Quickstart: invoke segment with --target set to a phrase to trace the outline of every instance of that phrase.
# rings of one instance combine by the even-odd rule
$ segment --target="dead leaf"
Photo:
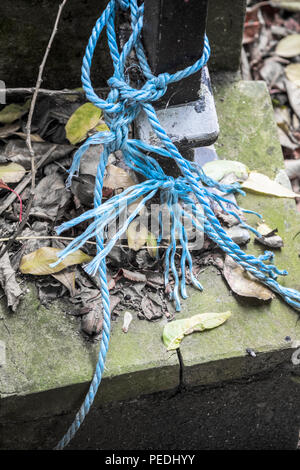
[[[300,118],[300,88],[295,84],[288,80],[285,80],[285,85],[290,105],[294,111],[296,115]]]
[[[91,305],[91,310],[85,315],[84,316],[81,321],[81,328],[83,332],[90,336],[94,336],[98,335],[101,331],[102,329],[103,321],[101,311],[101,307],[99,307],[99,301],[92,304]]]
[[[286,131],[288,132],[285,132],[282,128],[278,126],[277,128],[278,134],[279,139],[281,146],[291,150],[295,150],[295,149],[299,148],[300,144],[297,144],[292,141],[289,134],[289,130],[287,128]]]
[[[71,196],[70,192],[66,190],[64,180],[62,176],[55,173],[56,174],[51,174],[41,179],[36,188],[36,193],[33,200],[33,205],[29,214],[47,220],[55,220],[58,214],[59,210],[63,209],[69,201]]]
[[[49,224],[45,222],[36,221],[32,223],[31,228],[27,227],[22,231],[22,236],[29,238],[22,241],[22,254],[24,255],[33,252],[39,248],[51,245],[51,239],[47,239],[50,229]],[[34,237],[46,237],[45,239],[39,239]]]
[[[263,223],[259,225],[258,224],[257,230],[262,236],[269,237],[274,235],[277,231],[277,229],[273,229],[273,231],[267,224]]]
[[[11,308],[13,312],[15,312],[23,295],[23,293],[16,279],[15,271],[13,269],[11,265],[8,253],[5,253],[1,259],[0,268],[0,284],[5,293],[7,300],[7,305]]]
[[[150,271],[148,272],[147,273],[146,279],[147,284],[156,289],[163,286],[164,284],[164,278],[162,274],[158,272]]]
[[[10,124],[19,119],[25,114],[28,112],[30,101],[27,101],[24,105],[14,104],[15,103],[5,106],[0,112],[0,123],[3,124]]]
[[[75,251],[74,253],[67,256],[60,264],[53,268],[49,266],[51,264],[57,261],[58,259],[57,255],[61,250],[57,248],[47,247],[43,247],[29,254],[24,256],[21,260],[20,266],[20,270],[23,274],[42,275],[46,275],[56,273],[61,271],[67,267],[76,264],[80,264],[91,261],[92,258],[80,250]]]
[[[46,141],[37,134],[31,134],[31,142],[42,143]],[[24,140],[28,139],[27,138],[27,135],[25,133],[21,132],[14,132],[14,135],[16,135]]]
[[[123,277],[134,282],[146,282],[147,280],[146,276],[143,274],[139,272],[135,272],[127,270],[123,268],[123,269],[120,270],[117,276],[120,280],[120,275],[122,272]]]
[[[145,225],[144,225],[138,221],[133,221],[129,226],[126,232],[127,234],[128,243],[128,247],[133,250],[136,251],[140,250],[145,244],[148,238],[148,230]]]
[[[31,159],[30,154],[25,141],[18,139],[11,139],[7,144],[4,149],[4,153],[0,155],[0,163],[5,163],[12,162],[20,164],[27,170],[31,170]],[[54,151],[51,154],[47,163],[53,162],[66,157],[74,150],[74,146],[70,145],[58,145]],[[35,155],[36,163],[53,147],[53,143],[47,142],[41,143],[33,142],[32,144]]]
[[[266,224],[261,224],[257,227],[257,231],[263,236],[261,237],[256,237],[255,240],[260,243],[271,248],[280,248],[284,246],[284,244],[282,238],[278,235],[277,234],[277,229],[273,229],[273,230]]]
[[[20,223],[22,220],[23,205],[22,200],[20,196],[16,191],[11,188],[5,183],[0,178],[0,187],[1,189],[5,189],[15,194],[19,201],[20,206],[19,219]]]
[[[227,255],[225,259],[223,274],[225,278],[233,292],[243,297],[247,297],[256,298],[262,300],[269,300],[275,297],[273,293],[266,287],[259,282],[251,275],[233,261],[231,257]]]
[[[154,320],[162,317],[163,315],[162,309],[156,304],[153,303],[151,299],[150,300],[147,296],[142,299],[141,306],[144,316],[149,320]]]
[[[285,165],[285,170],[289,178],[292,179],[299,178],[300,176],[300,159],[294,160],[291,159],[287,160],[287,159],[284,161]]]
[[[110,314],[112,314],[113,313],[115,309],[121,301],[122,299],[121,295],[111,295],[110,298]]]
[[[291,198],[300,197],[300,194],[295,193],[291,190],[270,179],[269,177],[258,172],[252,171],[249,175],[248,179],[241,184],[243,189],[267,195],[270,195],[278,197],[282,197]]]
[[[73,194],[77,197],[81,204],[88,207],[92,207],[94,202],[95,179],[95,177],[91,175],[87,174],[82,174],[78,180],[73,179],[72,181],[71,190]]]
[[[280,90],[284,90],[284,68],[281,64],[276,61],[277,57],[273,57],[264,61],[264,63],[259,72],[261,78],[266,81],[269,87],[272,88],[275,86]]]
[[[207,162],[203,166],[203,170],[206,175],[214,180],[219,181],[223,179],[227,174],[234,173],[240,181],[247,179],[249,171],[246,166],[242,163],[237,161],[229,160],[215,160]]]
[[[6,126],[0,127],[0,139],[4,139],[16,133],[16,131],[18,131],[20,127],[20,122],[15,122],[15,123],[4,125]]]
[[[70,296],[72,297],[76,295],[75,278],[75,271],[68,271],[64,270],[60,272],[55,274],[51,274],[54,278],[64,285],[69,291],[70,292]]]
[[[291,34],[284,38],[279,41],[277,45],[275,50],[276,54],[282,57],[289,58],[295,57],[300,54],[300,34]]]
[[[300,87],[300,64],[298,63],[292,63],[294,64],[289,64],[286,68],[285,66],[285,71],[287,78],[297,86]]]
[[[83,157],[80,164],[80,175],[91,175],[96,178],[98,165],[100,161],[100,157],[103,150],[103,145],[101,144],[97,144],[99,145],[91,145],[87,150],[84,155],[84,159]]]
[[[25,170],[22,166],[16,163],[9,163],[7,164],[0,164],[0,178],[3,182],[8,183],[18,183],[24,176],[26,171]]]
[[[103,184],[104,188],[109,188],[114,190],[119,189],[125,189],[131,186],[135,185],[135,183],[128,172],[121,168],[111,164],[107,166],[106,173]]]
[[[300,5],[299,0],[271,0],[270,5],[276,8],[280,8],[288,10],[293,12],[300,11]]]
[[[182,340],[185,336],[190,334],[194,332],[200,332],[208,329],[212,329],[219,326],[225,322],[231,315],[230,311],[219,313],[204,313],[195,315],[189,318],[168,322],[163,331],[163,341],[168,350],[173,350],[179,348]]]
[[[254,10],[247,9],[245,20],[244,29],[243,44],[248,44],[253,42],[259,37],[259,33],[261,28],[261,23],[258,16],[258,9]]]

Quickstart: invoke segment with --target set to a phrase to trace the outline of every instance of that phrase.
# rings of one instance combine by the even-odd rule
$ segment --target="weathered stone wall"
[[[239,69],[244,19],[246,8],[246,0],[209,0],[209,4],[207,26],[207,33],[211,46],[211,57],[209,61],[209,67],[210,71],[235,71]]]
[[[33,86],[36,80],[38,69],[53,27],[60,0],[0,0],[0,79],[5,81],[7,87],[18,87]],[[95,22],[100,15],[106,4],[107,0],[75,0],[67,3],[63,13],[58,33],[56,37],[45,69],[43,86],[56,89],[76,87],[81,86],[80,73],[82,59],[86,45]],[[97,86],[105,86],[107,77],[111,74],[111,62],[107,52],[106,44],[100,41],[96,51],[93,66],[93,77]]]
[[[5,81],[7,87],[22,87],[34,85],[38,71],[54,22],[60,0],[4,0],[0,1],[0,79]],[[55,40],[45,69],[43,87],[58,89],[76,87],[80,86],[80,72],[82,59],[87,42],[95,22],[107,4],[107,0],[74,0],[66,5],[62,17],[58,33]],[[236,70],[239,66],[240,50],[245,4],[246,0],[210,0],[207,30],[212,45],[212,55],[209,65],[211,70]],[[94,86],[106,86],[106,81],[111,73],[111,61],[108,53],[106,41],[99,41],[95,54],[92,73]]]

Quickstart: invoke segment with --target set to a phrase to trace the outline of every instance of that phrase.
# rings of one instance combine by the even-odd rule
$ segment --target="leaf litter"
[[[65,313],[77,317],[83,332],[89,338],[98,338],[102,328],[102,315],[100,283],[97,277],[93,278],[83,271],[82,267],[96,252],[96,245],[90,244],[65,259],[57,268],[51,268],[50,264],[57,259],[55,254],[67,245],[67,240],[53,238],[55,226],[82,213],[93,205],[93,194],[95,178],[103,145],[91,146],[85,155],[78,175],[74,177],[70,192],[65,187],[65,182],[72,157],[80,142],[99,129],[104,130],[101,111],[84,102],[83,97],[43,97],[38,100],[32,123],[32,143],[36,157],[36,165],[56,145],[54,150],[38,170],[36,190],[26,228],[22,232],[24,239],[15,241],[9,253],[3,257],[3,266],[0,271],[0,283],[6,295],[8,305],[14,312],[23,296],[20,286],[29,276],[35,280],[40,301],[46,306],[60,297],[65,302]],[[142,219],[137,218],[130,224],[124,239],[119,241],[107,257],[107,263],[112,319],[123,316],[123,331],[127,332],[133,319],[132,310],[141,319],[156,321],[165,316],[168,321],[167,327],[176,330],[174,306],[168,297],[171,285],[164,285],[163,258],[169,239],[162,239],[158,245],[158,234],[149,230],[146,222],[151,212],[146,208]],[[3,110],[0,128],[0,167],[6,175],[0,188],[0,203],[6,200],[8,193],[24,180],[31,168],[30,154],[24,141],[26,116],[28,105],[26,99],[23,104]],[[205,238],[202,250],[193,253],[195,277],[209,264],[215,265],[229,281],[230,287],[239,295],[243,296],[251,284],[253,297],[265,299],[269,294],[254,287],[251,279],[247,279],[219,252],[211,241]],[[109,156],[109,162],[104,179],[103,199],[107,199],[138,182],[136,175],[125,164],[122,153],[118,151]],[[239,217],[225,213],[218,205],[213,204],[213,210],[223,226],[238,244],[246,244],[250,239],[249,231],[240,224],[246,217],[234,207],[236,201],[234,195],[226,195],[230,202],[225,204]],[[224,184],[240,181],[245,183],[251,176],[250,170],[239,162],[219,160],[205,164],[206,173]],[[229,311],[222,314],[203,314],[215,316],[215,324],[211,322],[212,318],[190,319],[189,327],[182,327],[172,344],[179,344],[183,335],[222,323],[229,317]],[[279,120],[292,146],[291,151],[297,151],[297,135],[291,127],[299,124],[294,115],[284,109]],[[284,75],[284,67],[289,64],[271,59],[270,64],[269,81],[274,66],[281,81],[279,93],[286,93],[284,81],[297,71],[290,69]],[[0,216],[2,227],[8,227],[16,217],[15,204],[10,204]],[[23,187],[20,195],[27,204],[30,196],[29,188]],[[73,228],[65,235],[71,239],[78,235],[78,228]],[[271,236],[265,233],[262,238],[268,241],[277,236],[276,232]],[[11,236],[14,232],[7,229],[1,236]],[[254,42],[261,28],[253,31]],[[174,259],[180,274],[179,257]],[[187,284],[192,283],[187,272]]]
[[[277,123],[279,139],[287,166],[300,158],[300,8],[298,0],[273,0],[269,2],[260,2],[248,0],[243,43],[242,66],[242,77],[247,80],[265,80],[271,94],[275,117]],[[295,166],[296,171],[293,175],[291,182],[294,193],[299,193],[300,167]],[[300,211],[300,197],[296,196],[296,202],[297,210]]]

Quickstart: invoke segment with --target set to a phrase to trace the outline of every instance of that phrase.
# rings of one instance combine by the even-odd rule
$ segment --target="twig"
[[[35,108],[38,94],[41,87],[43,73],[49,53],[57,31],[63,8],[67,2],[67,0],[63,0],[58,9],[58,11],[52,32],[40,67],[37,80],[30,107],[26,128],[26,142],[31,158],[31,172],[29,181],[24,187],[31,181],[31,193],[27,205],[26,211],[22,221],[18,228],[12,237],[11,237],[6,246],[0,253],[0,260],[5,253],[9,250],[15,240],[21,233],[27,222],[30,212],[34,196],[36,183],[36,175],[35,154],[32,146],[31,137],[31,127],[33,115]],[[44,156],[48,158],[48,154]]]
[[[58,26],[62,12],[67,0],[63,0],[59,7],[55,22],[48,44],[41,64],[39,68],[39,71],[37,80],[30,107],[26,128],[26,143],[30,153],[31,157],[31,192],[34,192],[35,188],[35,176],[36,172],[35,165],[35,156],[34,151],[32,147],[31,136],[31,129],[32,119],[37,99],[38,94],[41,87],[44,68],[55,37],[58,29]]]
[[[241,56],[241,71],[243,80],[252,80],[251,70],[248,59],[247,54],[244,47],[242,47]]]
[[[57,147],[57,145],[53,145],[49,150],[44,156],[40,158],[36,165],[36,171],[40,168],[44,166],[47,162],[48,159]],[[15,189],[15,192],[21,194],[31,181],[32,177],[31,176],[31,172],[25,176]],[[11,193],[6,199],[3,204],[1,204],[0,210],[0,214],[1,216],[3,212],[8,209],[11,204],[13,203],[17,196],[13,193]]]
[[[270,4],[269,0],[265,0],[267,1],[263,1],[258,3],[251,7],[248,7],[246,11],[251,13],[258,9],[259,9],[264,6],[270,6]]]
[[[85,94],[85,90],[71,90],[67,89],[59,90],[52,90],[40,88],[37,93],[50,96],[68,95],[72,95],[79,96]],[[13,94],[34,94],[36,87],[30,87],[26,88],[6,88],[4,92],[8,95]],[[103,88],[95,88],[95,91],[101,95],[105,96],[109,93],[109,88],[101,87]]]
[[[66,240],[71,241],[75,239],[71,237],[51,236],[19,236],[14,239],[18,241],[21,240],[45,240],[49,239]],[[9,241],[11,239],[8,237],[4,238],[0,238],[0,243]],[[86,243],[89,244],[96,245],[96,242],[87,241]]]
[[[41,240],[54,239],[61,240],[72,241],[76,238],[71,237],[53,236],[18,236],[13,239],[17,241],[24,240]],[[141,249],[166,249],[169,247],[165,246],[143,246],[145,247],[141,247]],[[3,238],[0,238],[0,243],[7,242],[11,240],[11,238],[7,237]],[[95,242],[90,241],[86,241],[87,244],[96,245],[98,244]],[[117,246],[117,247],[121,247],[128,248],[128,245],[122,244],[118,245]],[[177,245],[177,249],[182,249],[182,247]],[[104,244],[105,247],[108,244]]]

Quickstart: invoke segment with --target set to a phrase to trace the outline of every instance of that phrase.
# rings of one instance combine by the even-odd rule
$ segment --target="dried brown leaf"
[[[269,300],[275,297],[273,293],[266,287],[264,286],[253,277],[236,263],[233,261],[231,257],[227,255],[225,259],[223,274],[225,278],[233,292],[243,297],[247,297],[256,298],[262,300]]]

